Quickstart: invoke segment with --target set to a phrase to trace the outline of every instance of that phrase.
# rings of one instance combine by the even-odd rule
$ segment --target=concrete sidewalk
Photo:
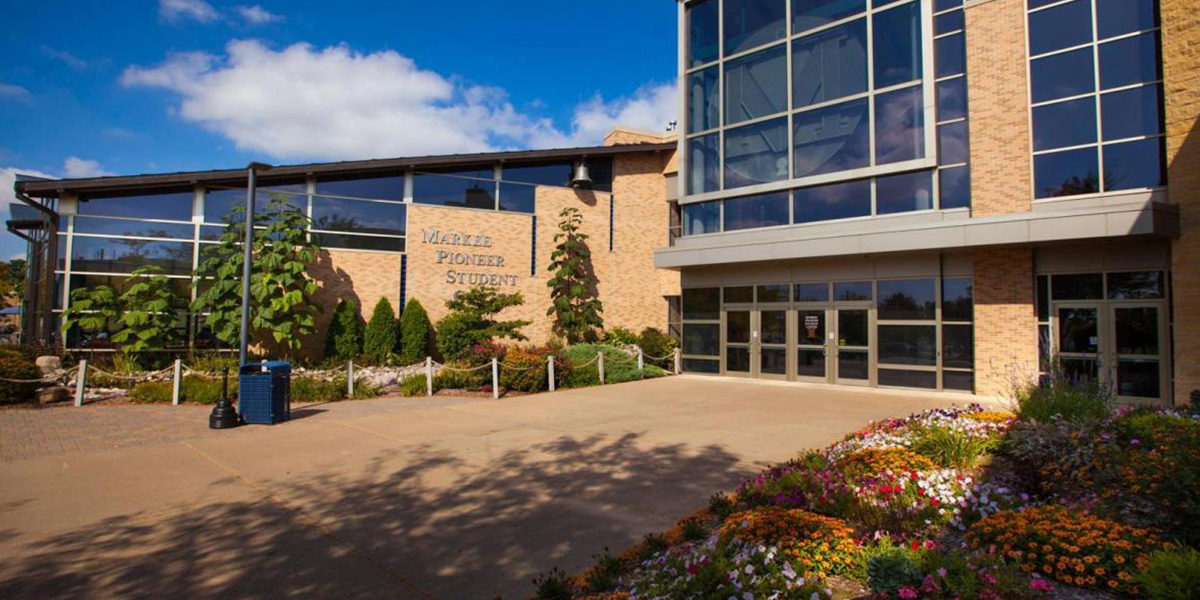
[[[0,462],[0,598],[372,598],[515,599],[532,593],[531,577],[554,566],[577,571],[606,546],[618,551],[703,505],[715,490],[732,490],[742,478],[801,449],[829,444],[872,420],[950,404],[954,397],[679,376],[672,378],[498,400],[375,400],[324,405],[323,410],[282,425],[215,432],[201,429],[179,439],[100,451],[66,451],[62,455]]]

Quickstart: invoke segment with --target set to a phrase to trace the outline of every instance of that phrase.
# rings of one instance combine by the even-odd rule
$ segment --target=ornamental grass
[[[969,528],[966,538],[972,546],[994,552],[1026,573],[1038,573],[1070,585],[1098,588],[1125,594],[1137,594],[1140,590],[1134,578],[1137,571],[1146,567],[1149,553],[1164,546],[1154,530],[1129,526],[1082,511],[1055,505],[1043,505],[1028,508],[1022,511],[1002,511],[981,520]]]

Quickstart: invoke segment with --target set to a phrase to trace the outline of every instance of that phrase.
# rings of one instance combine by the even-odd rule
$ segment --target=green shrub
[[[231,386],[236,387],[238,368],[238,358],[236,353],[205,352],[197,352],[191,354],[184,359],[184,363],[193,370],[216,375],[220,375],[224,369],[228,369],[230,377]]]
[[[336,306],[326,334],[324,354],[326,359],[335,359],[343,361],[357,359],[363,351],[363,326],[357,303],[352,300],[342,299]]]
[[[202,404],[214,404],[221,398],[222,382],[218,379],[210,379],[196,375],[189,375],[182,378],[180,391],[182,400]],[[236,381],[231,373],[230,388],[230,398],[236,397]]]
[[[1112,408],[1112,396],[1110,390],[1098,382],[1073,380],[1059,373],[1049,375],[1046,380],[1033,384],[1028,384],[1016,390],[1015,396],[1016,404],[1014,411],[1020,420],[1045,423],[1056,417],[1073,422],[1101,419],[1109,415]]]
[[[627,328],[616,326],[604,332],[604,343],[618,347],[622,347],[633,344],[638,344],[639,340],[637,334]]]
[[[866,570],[868,586],[873,593],[893,596],[897,595],[900,589],[907,586],[916,587],[922,582],[922,573],[913,559],[907,551],[897,547],[889,547],[884,550],[868,558]]]
[[[586,582],[588,590],[594,593],[603,593],[611,590],[617,585],[622,569],[622,564],[619,558],[611,554],[607,546],[602,554],[594,556],[597,564],[587,573]]]
[[[430,355],[429,350],[432,327],[426,311],[417,299],[413,299],[406,302],[400,321],[401,337],[398,352],[398,360],[401,365],[411,365],[422,361]]]
[[[538,600],[570,600],[573,594],[566,573],[556,567],[551,572],[540,575],[532,581],[536,587],[535,596]]]
[[[1145,568],[1135,574],[1136,581],[1142,586],[1146,596],[1153,600],[1200,600],[1200,552],[1193,548],[1175,547],[1170,549],[1153,552],[1149,557],[1149,561]]]
[[[652,327],[647,327],[641,333],[637,343],[641,347],[646,358],[646,362],[670,371],[674,369],[674,351],[679,345],[675,338]]]
[[[556,385],[562,382],[565,372],[566,356],[549,346],[542,347],[511,347],[505,353],[501,362],[500,375],[500,384],[505,389],[527,392],[540,392],[548,389],[548,356],[555,356],[555,373]]]
[[[421,396],[427,394],[427,384],[425,374],[421,373],[406,376],[401,380],[399,385],[402,395],[408,397]]]
[[[689,519],[683,523],[681,534],[685,541],[695,542],[708,538],[708,531],[698,519]]]
[[[639,559],[642,561],[648,560],[669,547],[669,543],[663,535],[659,533],[650,533],[645,535],[639,549]]]
[[[290,396],[292,402],[324,402],[342,400],[347,398],[346,381],[344,377],[336,377],[332,380],[328,381],[308,376],[293,377],[291,381]]]
[[[669,372],[664,369],[652,364],[649,364],[648,359],[645,365],[644,364],[643,378],[656,378],[668,376]]]
[[[469,315],[460,313],[450,313],[437,322],[436,344],[441,355],[448,360],[460,360],[466,357],[475,344],[483,340],[478,331],[474,329],[475,318]]]
[[[131,401],[143,403],[153,403],[170,402],[172,398],[173,384],[169,382],[151,381],[146,381],[135,384],[128,394]]]
[[[928,425],[914,430],[910,449],[914,452],[930,459],[939,466],[945,468],[967,468],[973,466],[984,456],[992,451],[998,445],[999,440],[976,435],[946,426]]]
[[[709,511],[722,522],[730,515],[734,512],[736,506],[733,500],[726,494],[718,492],[709,497]]]
[[[629,356],[622,351],[604,344],[577,344],[566,349],[569,366],[569,372],[563,382],[564,387],[585,387],[599,384],[598,363],[594,360],[599,352],[603,352],[605,356],[605,383],[617,383],[642,379],[644,374],[637,369],[636,358]]]
[[[452,368],[444,368],[438,371],[434,378],[434,384],[435,390],[449,389],[454,390],[465,390],[476,391],[491,383],[491,373],[489,368],[480,369],[472,371],[463,371],[459,369],[468,369],[474,366],[470,362],[462,361],[450,361],[445,365]]]
[[[0,357],[0,377],[8,379],[28,380],[39,379],[43,376],[40,370],[33,361],[20,356],[11,355]],[[39,385],[37,382],[27,383],[19,383],[4,381],[0,381],[0,403],[25,401],[33,399]]]
[[[394,311],[387,297],[381,297],[375,306],[370,320],[367,325],[364,336],[363,358],[374,364],[384,364],[391,355],[396,345],[397,339],[397,322]]]
[[[446,360],[457,360],[467,358],[476,345],[502,339],[524,341],[528,338],[520,330],[532,322],[524,320],[500,321],[496,317],[507,308],[522,305],[525,301],[520,293],[502,293],[491,287],[476,286],[467,291],[456,294],[445,306],[451,311],[437,323],[437,348]]]

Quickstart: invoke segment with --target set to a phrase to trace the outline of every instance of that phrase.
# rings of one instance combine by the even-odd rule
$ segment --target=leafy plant
[[[99,285],[94,287],[78,288],[71,292],[69,306],[63,311],[61,328],[64,334],[74,327],[78,327],[80,331],[93,339],[108,330],[110,325],[120,314],[117,292],[111,287],[106,285]],[[86,344],[81,341],[81,346]]]
[[[560,213],[559,231],[554,238],[556,246],[551,255],[551,264],[548,270],[554,275],[547,281],[552,303],[546,314],[554,318],[554,331],[565,337],[569,344],[595,339],[597,329],[603,329],[602,307],[595,284],[595,276],[591,261],[591,253],[587,243],[588,236],[579,231],[583,218],[582,214],[576,207],[566,207]]]
[[[868,585],[873,593],[891,596],[899,596],[900,590],[907,587],[912,588],[920,585],[922,578],[922,573],[908,551],[898,547],[891,547],[868,558],[866,570]]]
[[[674,367],[674,353],[680,342],[673,337],[653,327],[646,327],[641,333],[637,342],[645,356],[646,363],[654,365],[671,371]]]
[[[536,588],[535,597],[539,600],[570,600],[572,596],[572,591],[565,573],[560,569],[555,567],[548,573],[541,574],[532,581]]]
[[[618,347],[623,347],[629,345],[634,345],[639,343],[637,334],[626,328],[618,326],[604,331],[604,343]]]
[[[947,468],[967,468],[975,465],[999,444],[999,439],[976,435],[945,425],[928,425],[913,429],[911,450],[918,454],[929,458],[939,466]]]
[[[111,339],[124,354],[164,349],[181,341],[183,337],[176,325],[177,317],[174,308],[179,299],[160,267],[147,265],[134,270],[127,289],[119,298],[120,312],[116,320],[118,329]]]
[[[718,492],[709,497],[709,509],[712,514],[717,517],[720,521],[724,521],[728,516],[732,514],[735,508],[735,502],[726,493]]]
[[[499,321],[495,317],[506,308],[522,305],[524,301],[520,293],[500,293],[496,288],[477,286],[454,297],[445,303],[450,312],[437,323],[437,346],[446,359],[464,359],[476,345],[498,339],[528,340],[520,330],[532,322],[524,320]]]
[[[1149,556],[1146,566],[1135,575],[1137,583],[1141,586],[1146,596],[1153,600],[1200,600],[1200,552],[1193,548],[1183,547],[1173,547],[1169,549],[1154,552]]]
[[[386,297],[381,297],[376,303],[370,320],[368,321],[364,337],[363,358],[375,364],[382,364],[386,363],[397,343],[397,322],[394,311],[390,302]]]
[[[602,554],[594,556],[596,563],[588,572],[586,579],[586,585],[590,591],[599,593],[611,590],[617,585],[622,568],[622,564],[619,558],[613,555],[606,546]]]
[[[362,321],[357,304],[354,300],[342,299],[337,304],[327,331],[324,353],[326,359],[351,360],[357,358],[363,352],[364,332]]]
[[[1110,414],[1113,402],[1111,390],[1098,381],[1072,379],[1061,372],[1061,367],[1052,367],[1052,373],[1040,382],[1026,384],[1015,391],[1015,412],[1020,420],[1046,423],[1055,418],[1074,422],[1092,419],[1102,419]]]
[[[432,326],[426,311],[418,300],[414,298],[408,301],[405,305],[400,320],[400,331],[401,335],[398,359],[401,365],[409,365],[417,363],[429,356],[429,349]]]
[[[708,537],[708,531],[699,519],[686,519],[681,526],[681,536],[686,541],[693,542],[702,540]]]

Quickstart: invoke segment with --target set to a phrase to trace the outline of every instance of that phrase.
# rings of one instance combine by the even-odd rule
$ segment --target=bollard
[[[181,388],[181,359],[175,359],[174,364],[172,399],[172,404],[177,406],[180,402]]]
[[[498,366],[497,358],[493,357],[492,360],[492,393],[493,399],[498,399],[499,395]]]
[[[681,374],[681,349],[677,348],[674,351],[674,371],[676,375]]]
[[[347,364],[347,393],[348,397],[352,398],[354,394],[354,377],[353,362],[351,359]]]
[[[554,357],[555,356],[551,355],[547,357],[548,359],[548,390],[552,392],[556,390],[555,380],[554,361]]]
[[[431,357],[427,356],[425,360],[425,369],[427,388],[427,396],[433,396],[433,384],[432,361]]]
[[[79,363],[76,379],[75,402],[75,407],[81,407],[83,402],[84,390],[86,385],[87,359],[81,359]]]
[[[638,351],[637,369],[640,371],[644,370],[644,355],[643,351],[639,346]]]
[[[603,350],[600,350],[598,354],[598,365],[599,383],[603,386],[605,379],[605,375],[604,360],[605,356]]]

